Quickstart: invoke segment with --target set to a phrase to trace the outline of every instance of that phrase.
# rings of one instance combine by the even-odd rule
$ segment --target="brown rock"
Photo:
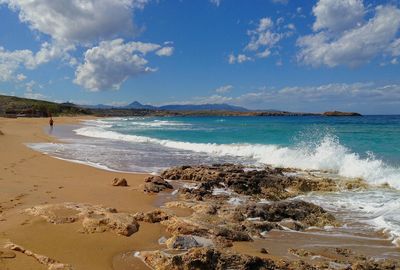
[[[163,177],[157,176],[150,176],[145,179],[144,190],[146,192],[153,193],[157,193],[166,189],[173,189],[173,186],[162,178]]]
[[[170,215],[159,209],[158,209],[144,213],[138,213],[134,215],[134,216],[137,221],[141,221],[149,223],[156,223],[169,219],[171,215]]]
[[[260,251],[260,253],[264,254],[268,254],[269,253],[265,248],[261,248]]]
[[[83,227],[83,231],[89,233],[96,233],[101,232],[112,231],[120,235],[129,236],[138,231],[139,225],[136,220],[132,215],[124,213],[107,213],[103,215],[95,215],[97,214],[90,215],[84,218],[82,222]]]
[[[124,178],[114,178],[113,182],[112,180],[112,185],[114,186],[118,186],[127,187],[128,185],[127,180]]]

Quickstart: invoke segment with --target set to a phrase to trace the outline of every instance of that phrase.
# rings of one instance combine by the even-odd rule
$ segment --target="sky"
[[[400,114],[400,0],[375,1],[369,0],[123,0],[0,0],[0,94],[63,102],[69,101],[78,104],[96,104],[125,105],[133,101],[154,105],[179,104],[227,103],[253,109],[272,109],[307,112],[319,112],[331,110],[355,111],[367,114]]]

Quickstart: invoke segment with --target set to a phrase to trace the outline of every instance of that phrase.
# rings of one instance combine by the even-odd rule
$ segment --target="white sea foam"
[[[261,164],[268,164],[276,166],[290,167],[302,169],[328,170],[345,177],[359,177],[367,181],[371,184],[379,185],[386,183],[400,190],[400,169],[388,166],[383,161],[376,159],[371,155],[367,158],[362,158],[357,154],[352,152],[347,148],[339,143],[337,138],[327,135],[319,142],[312,146],[304,145],[300,147],[282,147],[275,145],[253,144],[225,144],[203,143],[196,143],[167,140],[162,140],[143,136],[129,135],[123,134],[113,131],[108,131],[101,127],[89,126],[76,129],[75,132],[79,135],[90,137],[117,140],[139,143],[149,143],[158,144],[166,147],[189,151],[206,153],[217,156],[235,156],[253,159]]]
[[[396,245],[400,246],[400,195],[399,191],[383,189],[375,189],[373,190],[340,192],[322,195],[314,194],[309,194],[301,197],[304,199],[313,202],[338,215],[343,215],[350,221],[353,219],[359,222],[369,224],[377,230],[381,230],[388,235],[389,239]],[[348,213],[352,213],[350,217],[347,217]]]

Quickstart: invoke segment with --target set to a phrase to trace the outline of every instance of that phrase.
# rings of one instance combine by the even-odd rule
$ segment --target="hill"
[[[53,116],[62,115],[90,114],[90,112],[74,104],[70,103],[58,103],[46,101],[23,98],[11,96],[0,95],[0,116],[16,117],[18,116],[41,117],[46,117],[50,115],[55,115]]]

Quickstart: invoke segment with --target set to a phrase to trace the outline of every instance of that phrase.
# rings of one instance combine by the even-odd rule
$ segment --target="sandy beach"
[[[65,263],[73,265],[75,269],[112,269],[113,255],[129,250],[142,250],[151,249],[156,245],[162,230],[161,225],[142,223],[139,231],[130,237],[125,237],[109,232],[98,234],[85,234],[79,233],[76,224],[66,224],[55,226],[46,222],[39,218],[33,218],[25,214],[21,210],[37,205],[68,202],[85,203],[115,208],[119,211],[130,212],[147,211],[153,209],[153,197],[146,195],[139,191],[139,187],[143,182],[145,175],[116,173],[93,168],[85,165],[76,164],[56,159],[34,151],[25,146],[24,143],[35,142],[50,142],[55,140],[44,131],[48,124],[46,119],[41,118],[33,119],[8,119],[0,118],[0,129],[4,135],[0,135],[0,244],[10,241],[34,252]],[[0,259],[0,269],[47,269],[47,267],[27,255],[16,252],[16,259]],[[114,187],[110,184],[115,177],[126,178],[130,187]],[[83,118],[55,118],[55,125],[76,123]],[[145,268],[139,264],[137,269]]]

